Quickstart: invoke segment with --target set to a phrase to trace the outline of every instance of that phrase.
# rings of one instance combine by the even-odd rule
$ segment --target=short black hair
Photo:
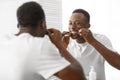
[[[17,12],[17,16],[18,24],[23,26],[24,27],[29,27],[27,26],[33,27],[33,28],[37,26],[39,22],[45,20],[45,15],[41,5],[36,2],[32,1],[24,3],[18,8]]]
[[[72,13],[72,14],[75,13],[80,13],[84,14],[85,18],[86,16],[87,22],[90,22],[90,15],[86,10],[82,9],[75,9]]]

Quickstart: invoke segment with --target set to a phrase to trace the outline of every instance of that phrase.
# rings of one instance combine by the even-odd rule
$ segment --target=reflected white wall
[[[94,32],[106,35],[111,41],[115,50],[120,53],[120,36],[119,38],[120,30],[120,21],[119,23],[120,15],[120,1],[118,0],[62,0],[63,3],[62,8],[62,12],[63,16],[61,17],[63,18],[62,25],[63,23],[62,29],[63,31],[68,30],[68,26],[69,18],[73,10],[78,8],[82,8],[86,10],[90,13],[91,17],[91,30]],[[105,66],[106,68],[106,80],[120,80],[120,71],[119,71],[116,69],[112,67],[111,67],[107,62]]]
[[[46,16],[47,27],[49,28],[53,28],[53,27],[57,29],[62,30],[62,26],[61,28],[62,24],[62,1],[60,0],[38,0],[38,1],[42,6],[45,12]]]

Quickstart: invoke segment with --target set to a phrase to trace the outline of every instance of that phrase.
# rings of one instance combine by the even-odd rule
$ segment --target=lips
[[[78,37],[78,32],[76,31],[71,31],[71,37],[74,39]]]
[[[78,31],[71,31],[71,34],[74,35],[78,34]]]
[[[78,32],[76,31],[71,31],[72,34],[76,34]]]

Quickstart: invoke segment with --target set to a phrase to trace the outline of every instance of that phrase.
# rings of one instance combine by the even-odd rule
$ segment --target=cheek
[[[73,27],[72,26],[72,25],[69,25],[68,29],[69,28],[70,31]]]
[[[68,28],[69,32],[71,29],[70,25]]]

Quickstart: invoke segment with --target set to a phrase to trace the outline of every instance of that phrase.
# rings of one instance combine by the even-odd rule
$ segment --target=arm
[[[59,78],[60,76],[62,80],[81,80],[85,80],[85,75],[84,74],[81,66],[70,54],[64,47],[61,46],[63,45],[60,45],[56,47],[59,49],[59,50],[61,54],[65,59],[66,57],[66,61],[67,60],[72,64],[66,68],[65,69],[61,71],[56,74]],[[64,75],[63,76],[63,74],[64,74]],[[69,76],[69,77],[68,78],[68,76]],[[64,79],[62,79],[62,78],[63,78]]]
[[[58,49],[61,55],[67,60],[71,63],[71,65],[60,71],[55,74],[57,76],[63,80],[86,80],[85,77],[85,76],[82,69],[81,65],[72,57],[63,45],[61,38],[62,36],[60,32],[58,30],[54,29],[49,29],[48,31],[50,39],[53,44],[55,44],[55,45]]]
[[[120,70],[120,55],[112,51],[107,48],[93,37],[92,32],[89,30],[84,28],[79,31],[80,35],[82,35],[84,38],[86,42],[87,42],[95,48],[107,61],[109,64],[116,68]]]
[[[116,68],[120,70],[120,55],[119,54],[112,51],[107,48],[99,42],[97,40],[93,40],[95,41],[91,44],[104,58],[105,58],[109,64]]]

